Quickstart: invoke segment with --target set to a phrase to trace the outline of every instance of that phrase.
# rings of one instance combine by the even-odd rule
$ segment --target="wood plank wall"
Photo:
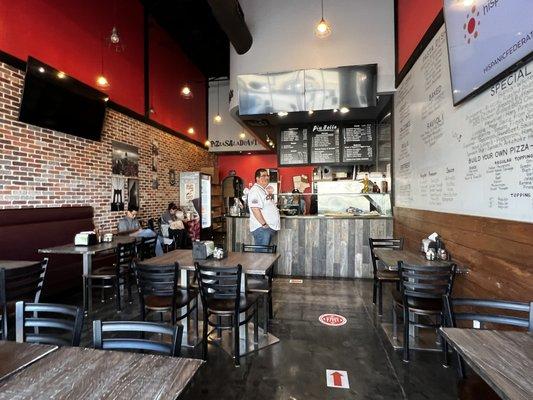
[[[394,237],[405,237],[405,245],[408,250],[419,251],[422,238],[426,237],[433,232],[438,232],[442,237],[453,259],[459,264],[469,267],[469,274],[458,276],[454,289],[454,296],[470,296],[480,298],[491,298],[521,301],[533,301],[533,224],[497,219],[394,207]]]

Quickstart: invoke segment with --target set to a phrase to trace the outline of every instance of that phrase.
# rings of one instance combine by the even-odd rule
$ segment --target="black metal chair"
[[[257,293],[241,293],[241,280],[242,266],[232,267],[206,267],[195,263],[197,281],[199,285],[203,308],[203,359],[207,361],[208,355],[207,349],[208,341],[208,326],[214,327],[220,337],[221,330],[233,330],[235,363],[236,367],[240,365],[240,336],[239,327],[243,325],[247,328],[249,320],[254,319],[254,343],[258,344],[258,315],[257,304],[259,296]],[[239,317],[241,313],[248,313],[241,322]],[[223,318],[229,318],[230,323],[223,325]],[[216,316],[216,322],[211,321],[210,316]]]
[[[183,329],[183,325],[170,326],[162,323],[134,321],[114,321],[104,322],[96,319],[93,323],[93,344],[95,349],[112,350],[122,350],[145,351],[172,356],[180,356]],[[155,340],[146,337],[148,334],[157,335],[160,340]],[[112,337],[104,338],[104,334],[114,335]]]
[[[138,247],[138,254],[141,261],[144,260],[151,258],[156,256],[156,246],[158,238],[159,237],[155,236],[149,238],[143,237]]]
[[[274,270],[274,266],[268,270],[266,275],[252,275],[247,277],[247,292],[262,294],[261,298],[263,299],[263,325],[264,333],[268,332],[268,320],[273,317],[272,296],[272,286]],[[277,245],[254,245],[242,244],[241,250],[242,252],[263,253],[268,253],[275,254],[277,250]]]
[[[28,266],[19,268],[0,268],[0,340],[7,340],[8,336],[8,322],[9,316],[13,314],[15,306],[15,302],[20,300],[31,301],[37,303],[39,302],[49,260],[45,258],[44,260]]]
[[[79,346],[84,316],[82,309],[78,307],[58,304],[38,303],[26,303],[23,301],[16,302],[16,341],[21,343],[23,342],[55,345],[64,346]]]
[[[148,312],[152,312],[161,313],[161,321],[165,312],[170,313],[170,321],[173,326],[177,322],[189,317],[195,311],[195,324],[196,334],[198,337],[198,291],[192,288],[186,289],[178,286],[179,280],[179,262],[169,265],[148,265],[138,261],[135,266],[139,295],[139,302],[141,318],[144,321]],[[178,314],[178,309],[186,307],[186,312]]]
[[[518,327],[529,332],[533,332],[533,302],[528,303],[507,301],[465,298],[452,298],[447,294],[443,298],[446,327],[472,328],[475,320],[480,323],[479,329],[484,329],[487,323],[491,329],[495,327]],[[457,366],[460,379],[458,386],[458,396],[460,400],[482,399],[488,400],[501,399],[486,382],[476,374],[472,373],[466,376],[464,362],[461,356],[457,352]],[[443,349],[446,364],[448,364],[448,353],[446,344]]]
[[[421,328],[428,328],[435,329],[438,336],[438,328],[443,325],[444,321],[442,296],[451,294],[456,268],[456,264],[451,264],[443,266],[410,265],[401,261],[398,263],[400,279],[400,293],[396,290],[392,290],[393,302],[393,336],[397,338],[397,319],[396,312],[397,308],[403,308],[403,314],[404,331],[403,338],[403,362],[409,362],[409,330],[410,326]],[[410,312],[416,316],[435,317],[435,323],[425,323],[410,320]]]
[[[397,271],[389,271],[379,267],[378,265],[380,260],[374,253],[373,249],[380,248],[402,250],[404,241],[403,238],[397,239],[390,238],[380,239],[369,238],[370,251],[373,269],[373,304],[376,304],[376,300],[378,299],[378,314],[382,315],[383,306],[382,295],[382,283],[395,283],[398,290],[399,288],[399,275]]]
[[[117,245],[116,252],[116,258],[115,263],[111,266],[106,266],[96,269],[89,275],[83,277],[84,286],[84,290],[90,293],[94,287],[102,289],[102,302],[104,302],[103,294],[105,289],[113,288],[115,292],[115,296],[117,305],[117,311],[121,311],[121,305],[120,286],[123,285],[128,291],[128,296],[131,303],[132,296],[131,285],[132,264],[136,254],[135,243],[126,243]],[[95,285],[94,281],[98,282]]]

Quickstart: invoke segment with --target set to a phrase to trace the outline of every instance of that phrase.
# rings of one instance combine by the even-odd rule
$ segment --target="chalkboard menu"
[[[340,141],[339,128],[337,124],[316,124],[312,126],[310,151],[312,164],[333,164],[340,163]]]
[[[279,144],[279,165],[297,165],[308,164],[308,153],[307,128],[286,128],[281,130]]]
[[[370,124],[351,124],[343,128],[343,153],[342,162],[347,163],[357,163],[366,162],[370,163],[374,161],[374,144],[375,128],[374,124],[368,123]]]

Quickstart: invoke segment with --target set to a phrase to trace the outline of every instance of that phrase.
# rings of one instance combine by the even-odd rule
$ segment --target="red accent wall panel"
[[[143,115],[144,102],[143,55],[143,9],[140,1],[122,0],[107,1],[103,0],[80,1],[64,0],[10,0],[0,2],[0,49],[14,56],[24,60],[30,55],[62,71],[91,86],[96,87],[95,81],[101,70],[102,53],[104,61],[104,74],[111,85],[106,91],[113,101]],[[115,24],[126,48],[122,52],[118,52],[102,43]]]
[[[206,115],[206,79],[200,71],[185,55],[177,43],[160,27],[151,20],[149,33],[150,37],[150,102],[155,112],[150,115],[150,119],[191,137],[198,142],[204,143],[207,138]],[[185,82],[189,85],[193,93],[193,99],[185,99],[180,95],[180,91]],[[186,133],[190,127],[194,128],[195,134]]]
[[[443,0],[397,0],[397,35],[396,39],[397,43],[397,70],[400,71],[404,66],[437,15],[441,11],[443,4]]]
[[[255,183],[255,171],[259,168],[278,168],[279,174],[281,181],[281,192],[290,192],[294,189],[292,177],[303,174],[307,175],[311,184],[312,179],[313,167],[309,166],[299,167],[278,167],[277,155],[273,154],[261,154],[259,155],[218,155],[218,163],[220,179],[228,176],[230,170],[234,169],[237,175],[243,179],[246,187],[250,183]],[[305,191],[310,192],[310,188]]]

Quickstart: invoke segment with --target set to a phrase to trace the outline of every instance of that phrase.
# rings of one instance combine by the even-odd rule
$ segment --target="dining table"
[[[247,283],[247,277],[250,275],[259,275],[266,276],[269,271],[275,264],[281,254],[273,253],[228,252],[226,257],[220,260],[212,257],[205,259],[193,259],[192,250],[182,249],[178,249],[164,254],[160,256],[151,258],[141,262],[145,265],[152,265],[156,266],[171,265],[177,262],[180,272],[180,286],[187,289],[190,287],[190,273],[195,271],[195,261],[204,266],[222,268],[234,267],[238,265],[242,265],[241,282],[241,293],[246,293]],[[240,354],[244,355],[279,342],[279,339],[267,331],[267,329],[259,328],[259,342],[255,344],[247,342],[246,338],[250,336],[250,330],[243,324],[240,329]],[[190,333],[188,326],[190,322],[188,318],[184,326],[184,345],[194,347],[202,339]],[[229,331],[223,331],[223,336],[221,341],[217,341],[226,352],[233,355],[232,339],[224,337]],[[187,310],[185,306],[181,311],[183,315]],[[240,316],[241,319],[246,318],[243,312]]]
[[[13,269],[24,268],[33,265],[37,264],[39,261],[26,260],[0,260],[0,269],[12,270]]]
[[[57,349],[58,347],[54,345],[43,345],[31,343],[19,343],[12,341],[0,341],[0,382],[22,369],[39,360]]]
[[[42,248],[37,251],[41,254],[56,255],[82,255],[83,276],[89,276],[92,272],[92,257],[95,255],[113,251],[116,249],[119,244],[135,243],[140,239],[134,236],[120,235],[114,237],[112,241],[99,243],[92,245],[82,246],[84,245],[76,245],[73,243],[46,248]],[[92,294],[83,287],[83,307],[86,314],[91,311],[92,303]]]
[[[444,338],[463,359],[467,362],[474,372],[478,375],[504,400],[528,400],[533,399],[533,334],[529,332],[506,331],[500,330],[465,329],[455,328],[441,328],[440,332]]]
[[[75,347],[62,347],[49,352],[44,356],[30,364],[23,367],[0,381],[0,400],[47,399],[64,400],[68,399],[85,400],[107,399],[166,400],[176,399],[184,390],[204,362],[203,360],[157,355],[114,351]],[[25,344],[15,343],[18,347]]]

